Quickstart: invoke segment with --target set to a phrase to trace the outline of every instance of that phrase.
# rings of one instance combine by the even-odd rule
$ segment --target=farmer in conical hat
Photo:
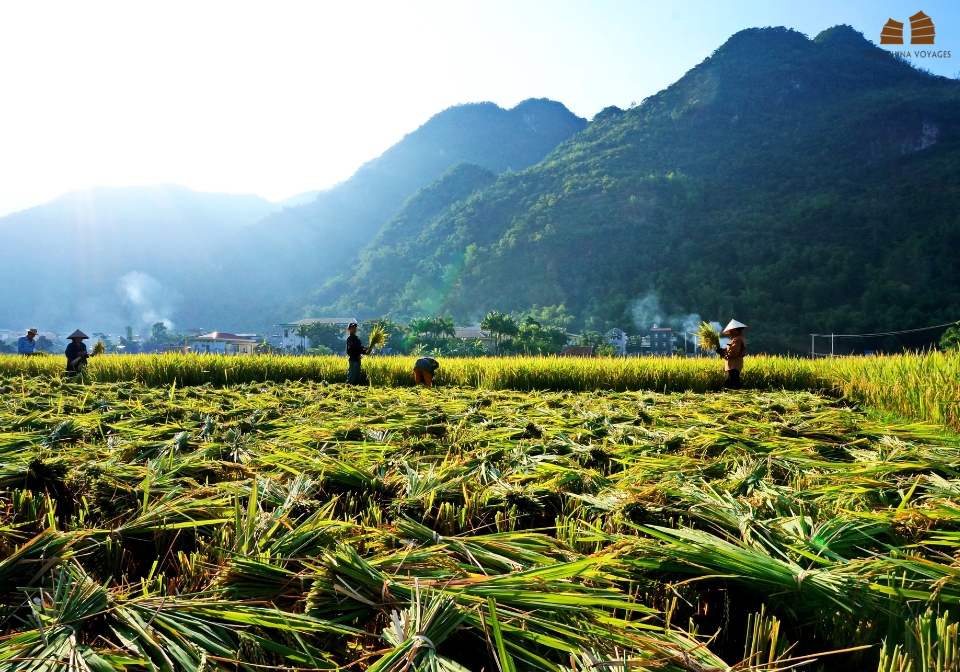
[[[736,320],[731,320],[722,333],[731,337],[725,348],[718,347],[717,352],[725,361],[726,379],[723,386],[731,389],[741,389],[740,377],[744,362],[744,357],[746,353],[746,341],[743,333],[748,327],[744,324]]]
[[[87,335],[78,329],[69,336],[70,341],[65,350],[67,361],[66,373],[69,375],[76,375],[81,373],[86,364],[87,359],[89,355],[83,340],[90,338]]]

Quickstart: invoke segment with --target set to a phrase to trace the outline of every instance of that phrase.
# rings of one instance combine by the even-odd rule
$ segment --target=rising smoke
[[[150,275],[140,272],[130,272],[123,276],[119,281],[121,295],[127,308],[134,320],[139,320],[139,324],[149,326],[157,322],[162,322],[171,331],[174,326],[173,321],[167,316],[172,313],[171,298],[169,292],[165,291],[161,283]]]
[[[652,326],[670,327],[679,332],[691,333],[697,331],[702,320],[698,313],[670,313],[663,308],[657,295],[652,292],[629,303],[628,309],[637,333],[646,333]]]

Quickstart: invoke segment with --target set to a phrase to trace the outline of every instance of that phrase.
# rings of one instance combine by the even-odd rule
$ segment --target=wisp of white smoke
[[[697,313],[669,313],[663,309],[656,293],[651,292],[641,298],[632,301],[629,306],[629,311],[633,321],[633,325],[638,333],[646,334],[653,325],[663,327],[672,327],[675,331],[690,333],[697,331],[702,317]]]
[[[142,324],[151,325],[157,322],[161,322],[171,331],[174,325],[173,321],[163,315],[171,310],[167,304],[165,292],[160,282],[146,273],[134,271],[126,274],[120,280],[120,289],[127,302],[135,312],[139,314]]]

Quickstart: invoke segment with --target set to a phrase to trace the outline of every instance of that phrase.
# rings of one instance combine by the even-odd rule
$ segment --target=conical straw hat
[[[78,329],[68,336],[69,339],[79,338],[82,339],[87,339],[91,338]]]
[[[731,330],[738,329],[748,329],[747,325],[744,324],[736,320],[731,320],[722,332],[722,334],[728,334]]]

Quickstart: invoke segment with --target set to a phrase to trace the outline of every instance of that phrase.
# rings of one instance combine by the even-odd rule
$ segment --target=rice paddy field
[[[960,671],[960,438],[957,434],[958,358],[936,354],[879,359],[814,361],[750,358],[743,392],[718,392],[722,373],[712,360],[445,360],[432,389],[410,387],[412,360],[374,357],[365,362],[371,387],[346,387],[344,361],[338,358],[96,357],[83,378],[64,378],[62,357],[0,358],[0,670],[429,670],[434,671],[821,670]]]
[[[931,352],[925,354],[812,360],[752,355],[742,378],[746,389],[811,391],[845,398],[908,418],[931,421],[960,431],[960,352]],[[547,357],[445,359],[436,376],[437,385],[497,390],[543,391],[623,391],[644,389],[662,392],[705,392],[721,390],[724,375],[720,361],[708,358],[686,359],[673,358],[583,359]],[[104,356],[91,359],[85,379],[91,382],[139,382],[151,386],[232,385],[238,383],[302,381],[341,383],[346,381],[346,365],[342,357],[298,357],[276,356],[233,357],[170,354],[166,355]],[[0,377],[63,378],[66,359],[60,356],[30,357],[0,355]],[[373,387],[413,386],[413,357],[366,357],[363,366]]]

